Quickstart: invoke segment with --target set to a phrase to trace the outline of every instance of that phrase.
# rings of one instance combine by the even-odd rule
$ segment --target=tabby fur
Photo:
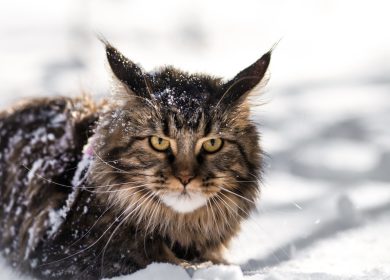
[[[186,73],[170,66],[148,73],[106,43],[107,58],[113,74],[112,97],[98,105],[87,97],[73,98],[52,98],[32,100],[0,113],[0,247],[4,256],[14,268],[40,279],[102,279],[131,273],[153,262],[168,262],[185,266],[204,262],[225,263],[223,253],[232,238],[237,235],[241,224],[255,207],[254,202],[258,196],[262,167],[262,152],[256,127],[251,121],[248,97],[261,84],[269,64],[271,53],[267,53],[228,82],[208,75]],[[194,203],[193,195],[207,199],[206,203],[181,211],[163,201],[161,197],[172,193],[186,199],[183,208]],[[205,153],[201,142],[211,138],[223,138],[223,146],[216,153]],[[156,135],[169,139],[171,145],[167,151],[157,151],[151,147],[150,137]]]

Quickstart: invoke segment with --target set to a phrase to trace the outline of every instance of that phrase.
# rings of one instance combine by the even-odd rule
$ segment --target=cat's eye
[[[166,139],[156,136],[151,136],[150,139],[150,144],[155,150],[159,151],[163,151],[167,150],[170,146],[170,141]]]
[[[203,142],[202,146],[205,151],[209,153],[214,153],[220,150],[223,144],[223,142],[221,138],[213,138],[208,140],[204,142]]]

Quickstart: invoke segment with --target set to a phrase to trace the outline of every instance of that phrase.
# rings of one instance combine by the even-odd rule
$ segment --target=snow
[[[43,163],[43,160],[41,159],[36,160],[33,164],[32,167],[29,171],[27,175],[28,181],[28,182],[32,182],[31,181],[34,177],[36,175],[36,171],[40,169]]]
[[[312,279],[387,279],[390,274],[390,256],[388,253],[390,249],[390,244],[380,241],[390,235],[390,226],[387,216],[369,224],[357,230],[350,230],[336,235],[333,239],[319,242],[305,252],[296,255],[294,259],[283,264],[279,267],[268,272],[271,275],[278,275],[281,277],[276,279],[285,279],[281,275],[294,275],[298,276],[307,275],[312,275]],[[271,278],[261,277],[260,279],[273,279]],[[298,278],[302,280],[307,278]],[[342,248],[339,247],[342,243]],[[314,277],[316,274],[318,278]]]
[[[85,152],[90,144],[89,145],[89,141],[83,149],[84,153],[82,158],[78,164],[73,178],[72,179],[72,191],[68,196],[65,204],[62,208],[58,209],[52,209],[49,213],[49,219],[50,229],[47,236],[52,237],[56,233],[66,218],[68,213],[70,210],[79,192],[79,187],[86,178],[86,175],[90,166],[92,160],[92,156]],[[83,212],[85,213],[89,210],[84,206]]]
[[[217,265],[209,267],[196,270],[190,273],[185,270],[184,268],[170,264],[160,263],[152,263],[145,269],[137,272],[131,275],[111,278],[113,280],[137,280],[146,279],[150,280],[169,279],[192,280],[190,279],[203,280],[235,280],[244,279],[244,276],[239,266],[235,266]]]
[[[243,3],[235,1],[140,1],[64,1],[37,0],[33,1],[14,0],[3,3],[0,13],[0,59],[1,89],[0,108],[5,110],[15,101],[49,94],[76,95],[81,91],[90,92],[96,97],[107,96],[109,76],[102,46],[94,36],[96,32],[102,33],[124,54],[150,71],[158,65],[172,64],[188,71],[202,71],[229,78],[256,60],[282,37],[272,57],[270,82],[259,100],[263,105],[253,108],[253,118],[260,128],[264,150],[270,155],[265,159],[266,170],[261,198],[256,211],[243,225],[241,234],[232,243],[227,257],[237,266],[215,266],[198,270],[192,275],[180,267],[169,264],[152,264],[145,269],[116,279],[226,279],[276,280],[283,279],[390,279],[390,219],[390,132],[389,128],[390,118],[390,41],[387,28],[390,24],[388,1],[339,1],[335,0],[265,1],[250,0]],[[0,258],[0,279],[24,279],[13,272]],[[52,135],[37,132],[37,141],[51,141]],[[35,162],[30,171],[29,180],[43,163]],[[66,116],[60,116],[51,123],[62,123]],[[73,185],[82,177],[82,166]]]

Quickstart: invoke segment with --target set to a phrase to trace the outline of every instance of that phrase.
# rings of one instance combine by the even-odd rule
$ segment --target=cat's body
[[[253,201],[258,195],[258,180],[261,169],[261,155],[255,126],[249,120],[249,107],[246,101],[247,94],[261,81],[268,66],[270,56],[269,52],[229,82],[202,75],[190,75],[168,67],[154,73],[146,73],[107,44],[107,57],[117,80],[115,100],[98,107],[89,100],[60,98],[36,100],[0,115],[0,248],[13,267],[42,279],[98,279],[128,274],[153,262],[168,262],[178,264],[198,263],[208,261],[223,263],[223,251],[232,237],[237,234],[241,221],[247,217],[254,205]]]

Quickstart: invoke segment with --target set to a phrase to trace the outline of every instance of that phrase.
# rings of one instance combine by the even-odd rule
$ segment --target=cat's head
[[[239,73],[232,80],[225,82],[212,76],[186,73],[171,67],[166,67],[154,72],[147,72],[125,57],[108,43],[106,49],[108,61],[113,73],[115,93],[112,97],[110,111],[103,115],[98,126],[95,148],[96,155],[93,170],[93,179],[109,193],[109,200],[120,205],[122,210],[133,211],[136,207],[172,211],[179,215],[185,215],[205,211],[209,211],[208,207],[217,207],[237,209],[236,204],[250,210],[249,202],[255,199],[258,192],[258,181],[261,170],[261,155],[256,128],[249,118],[249,109],[248,96],[262,81],[269,64],[271,53],[266,53],[253,64]]]

